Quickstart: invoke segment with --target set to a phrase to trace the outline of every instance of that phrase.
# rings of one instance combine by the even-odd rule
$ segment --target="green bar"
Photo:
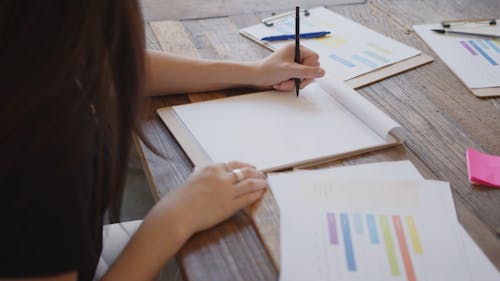
[[[395,276],[399,276],[400,274],[396,254],[392,237],[390,232],[388,218],[385,216],[380,216],[380,223],[385,246],[391,270],[392,275]]]

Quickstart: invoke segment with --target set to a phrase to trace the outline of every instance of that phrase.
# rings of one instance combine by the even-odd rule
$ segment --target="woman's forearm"
[[[148,51],[146,55],[147,70],[146,68],[147,95],[159,95],[177,93],[187,93],[217,90],[238,87],[253,87],[261,89],[274,89],[282,91],[288,91],[294,89],[295,85],[293,78],[298,78],[302,80],[300,87],[303,88],[315,79],[324,76],[324,70],[320,67],[318,55],[306,48],[301,47],[301,64],[294,62],[295,50],[292,43],[276,51],[267,57],[257,61],[249,62],[221,61],[190,58],[154,51]]]
[[[155,206],[150,212],[144,220],[142,224],[118,258],[101,280],[119,280],[123,281],[132,280],[154,280],[168,260],[173,257],[179,249],[191,235],[191,231],[186,227],[184,227],[183,217],[186,213],[179,213],[174,203],[170,204],[164,200]]]
[[[248,62],[220,61],[213,60],[195,59],[154,51],[148,51],[147,56],[147,95],[159,95],[177,93],[187,93],[222,89],[238,87],[254,86],[252,81],[255,80],[257,64]]]

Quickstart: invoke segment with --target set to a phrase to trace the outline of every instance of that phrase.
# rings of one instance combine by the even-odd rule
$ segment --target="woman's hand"
[[[179,216],[183,217],[178,221],[184,223],[188,234],[191,235],[199,231],[209,228],[233,215],[237,211],[251,204],[261,197],[267,185],[265,173],[257,171],[253,166],[248,164],[239,162],[230,162],[220,164],[210,165],[194,171],[194,172],[181,187],[166,196],[167,204],[175,205]],[[238,181],[235,175],[231,171],[235,169],[240,169],[244,180]]]
[[[119,257],[104,276],[102,280],[153,280],[164,265],[194,233],[208,228],[228,218],[240,209],[249,205],[261,197],[267,185],[264,173],[258,171],[250,165],[238,162],[230,162],[226,164],[210,165],[195,171],[182,186],[171,192],[162,198],[147,215],[142,224]],[[233,169],[240,169],[242,178],[238,179],[236,175],[232,173]]]
[[[302,80],[300,86],[301,89],[312,82],[313,82],[314,78],[321,78],[326,72],[320,67],[319,56],[314,52],[305,47],[301,46],[300,55],[301,53],[301,64],[296,63],[294,62],[295,50],[295,45],[291,43],[276,51],[272,54],[256,63],[256,69],[255,86],[259,88],[273,88],[280,91],[290,91],[295,89],[295,83],[293,78],[299,78]]]

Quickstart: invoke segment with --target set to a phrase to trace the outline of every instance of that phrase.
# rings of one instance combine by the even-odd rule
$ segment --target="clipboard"
[[[414,49],[378,33],[322,7],[315,8],[301,11],[302,17],[306,19],[317,19],[314,17],[322,17],[316,21],[321,21],[325,26],[332,26],[332,36],[338,36],[335,27],[336,21],[342,22],[341,26],[347,26],[356,30],[377,38],[381,41],[388,42],[390,46],[395,46],[414,50],[411,54],[391,61],[387,63],[383,61],[384,49],[377,47],[365,50],[360,50],[360,52],[367,52],[371,57],[364,54],[354,54],[355,58],[360,60],[352,63],[361,65],[370,62],[380,65],[371,69],[366,69],[359,74],[343,80],[350,86],[356,89],[379,81],[425,64],[432,62],[433,58]],[[276,23],[285,20],[293,15],[290,13],[283,13],[272,17],[263,19],[261,23],[240,30],[241,35],[272,51],[276,50],[279,43],[269,42],[262,41],[253,28],[260,26],[270,28],[278,28]],[[306,45],[315,40],[323,40],[320,38],[316,39],[302,40],[301,43],[320,54],[320,60],[324,57],[328,57],[322,48],[316,48],[312,45]],[[322,61],[322,65],[327,72],[340,73],[344,73],[346,69],[337,68],[338,62],[324,64]],[[351,60],[351,58],[344,54],[344,59]],[[332,48],[331,52],[335,52],[337,50]]]
[[[273,91],[262,92],[188,104],[159,108],[157,113],[181,146],[195,166],[203,166],[211,163],[228,161],[234,159],[252,164],[262,171],[278,171],[295,167],[303,168],[401,144],[405,137],[405,131],[401,126],[343,82],[324,78],[303,91],[301,98],[297,99],[292,91],[278,95]],[[266,136],[263,140],[254,136]],[[288,126],[292,120],[295,126]]]
[[[414,25],[413,28],[419,36],[444,62],[449,68],[475,96],[482,98],[500,96],[500,53],[500,40],[486,37],[481,34],[496,34],[500,35],[500,26],[497,25],[495,19],[482,19],[478,20],[454,20],[433,24]],[[481,36],[437,34],[431,30],[444,27],[447,30],[463,32],[476,33]],[[474,68],[474,74],[467,71]]]

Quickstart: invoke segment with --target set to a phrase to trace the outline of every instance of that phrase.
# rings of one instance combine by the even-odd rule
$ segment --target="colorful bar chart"
[[[326,214],[328,229],[329,244],[338,251],[342,251],[345,258],[347,272],[355,273],[358,269],[362,270],[356,259],[356,240],[353,236],[360,237],[365,237],[369,243],[370,247],[377,247],[382,254],[386,257],[389,271],[392,276],[401,278],[403,276],[409,281],[417,281],[414,265],[412,259],[412,255],[422,255],[424,252],[415,221],[413,216],[363,214],[357,213],[350,214],[346,213],[335,213],[331,212]],[[367,247],[361,250],[366,251]],[[376,248],[370,248],[369,249],[376,250]]]
[[[345,49],[342,55],[338,53],[333,53],[328,56],[336,62],[341,64],[346,67],[351,68],[359,66],[365,67],[369,69],[375,69],[385,65],[391,62],[390,56],[391,52],[372,43],[367,43],[362,49],[358,50],[351,50],[347,53]]]
[[[329,57],[335,61],[341,64],[350,68],[355,67],[356,65],[348,60],[334,54],[330,54]]]
[[[498,46],[493,40],[469,40],[467,41],[460,41],[459,43],[473,56],[480,56],[484,58],[487,62],[494,66],[500,65],[498,63],[488,52],[493,52],[497,53],[500,52],[500,48]]]

